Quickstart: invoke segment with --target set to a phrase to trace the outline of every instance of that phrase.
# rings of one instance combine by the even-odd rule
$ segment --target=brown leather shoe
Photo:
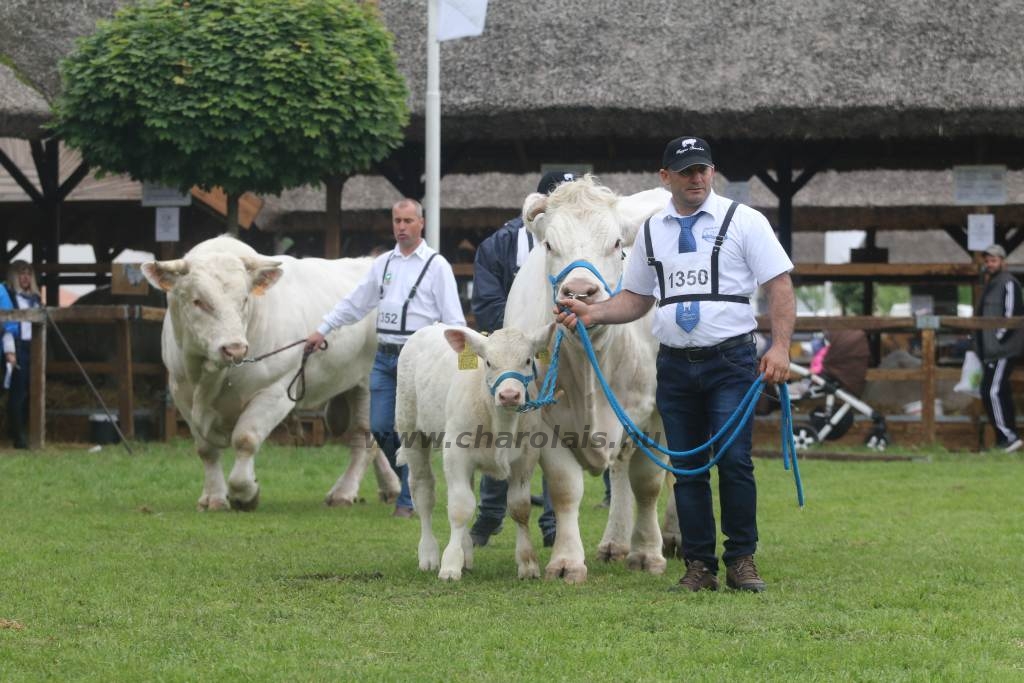
[[[691,592],[698,592],[702,590],[718,591],[719,583],[716,574],[712,573],[702,561],[696,560],[687,562],[687,571],[677,584],[670,589],[671,591],[678,592],[686,591]]]
[[[766,590],[766,583],[759,575],[753,556],[749,555],[738,558],[734,563],[727,566],[726,578],[728,587],[733,589],[754,592],[762,592]]]
[[[413,516],[414,512],[413,508],[402,506],[396,506],[392,516],[398,518],[410,518]]]

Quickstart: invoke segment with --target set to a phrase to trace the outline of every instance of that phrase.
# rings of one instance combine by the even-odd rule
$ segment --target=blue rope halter
[[[559,363],[559,354],[565,331],[564,328],[559,328],[556,335],[551,358],[536,400],[532,401],[527,400],[519,410],[525,412],[539,409],[545,406],[557,403],[554,395]],[[557,276],[549,276],[553,291],[553,302],[557,304],[557,292],[560,284],[573,269],[580,268],[585,268],[596,276],[609,296],[613,296],[621,290],[621,273],[618,283],[613,291],[603,276],[591,263],[583,260],[575,260],[562,269]]]
[[[494,396],[499,385],[506,379],[515,379],[522,383],[524,387],[525,397],[526,401],[529,402],[529,383],[538,379],[536,363],[531,360],[532,368],[532,374],[530,375],[513,371],[506,371],[498,375],[493,384],[488,384],[490,394]]]

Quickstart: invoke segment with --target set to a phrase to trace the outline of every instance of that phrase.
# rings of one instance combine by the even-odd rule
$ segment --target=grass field
[[[802,464],[808,506],[797,509],[791,478],[778,461],[758,460],[761,542],[758,563],[770,587],[765,594],[666,592],[682,573],[681,562],[672,559],[666,576],[652,577],[590,560],[590,580],[582,586],[516,579],[510,527],[477,553],[475,570],[458,583],[446,584],[416,569],[417,521],[390,518],[390,508],[375,502],[371,478],[363,484],[368,503],[347,509],[326,509],[320,501],[344,466],[341,448],[305,449],[266,447],[257,461],[262,505],[256,513],[199,514],[193,510],[202,472],[188,441],[167,446],[140,446],[135,458],[111,446],[93,455],[81,449],[0,455],[0,680],[216,681],[652,681],[693,680],[1024,681],[1024,517],[1021,456],[938,453],[917,462],[880,463],[807,461]],[[602,494],[600,480],[588,478],[582,518],[588,554],[592,558],[606,514],[593,507]],[[434,525],[443,544],[447,538],[443,505]]]

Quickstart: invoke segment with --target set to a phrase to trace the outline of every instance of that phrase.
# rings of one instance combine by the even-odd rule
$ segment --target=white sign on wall
[[[970,165],[968,166],[954,166],[953,170],[954,178],[954,200],[956,205],[1004,205],[1007,201],[1006,176],[1006,167],[1002,165]]]
[[[969,214],[967,218],[968,245],[968,250],[973,251],[982,251],[995,242],[995,235],[994,214]]]
[[[156,207],[156,227],[155,240],[158,242],[174,242],[179,240],[180,208],[176,207]]]

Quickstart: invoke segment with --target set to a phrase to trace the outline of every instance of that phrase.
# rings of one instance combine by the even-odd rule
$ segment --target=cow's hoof
[[[628,555],[626,561],[627,566],[630,570],[637,571],[645,571],[653,575],[660,575],[664,573],[666,569],[667,563],[663,556],[649,553],[635,552]]]
[[[538,579],[540,576],[539,566],[535,560],[531,562],[523,563],[518,565],[518,578],[522,580],[529,579]]]
[[[378,491],[378,497],[381,502],[390,505],[395,503],[398,499],[399,491]]]
[[[682,558],[682,546],[680,533],[666,533],[663,529],[663,540],[662,549],[664,557],[675,557]]]
[[[567,560],[552,561],[547,567],[545,574],[546,579],[551,580],[559,578],[563,578],[566,583],[573,584],[580,584],[586,581],[588,571],[586,565],[581,563],[572,563]]]
[[[244,512],[250,512],[256,510],[259,504],[260,492],[258,486],[255,495],[250,499],[246,501],[236,498],[229,498],[232,509]]]
[[[599,559],[606,561],[618,561],[627,557],[629,553],[629,549],[627,546],[613,542],[604,542],[599,545],[597,553]]]
[[[364,503],[366,499],[356,496],[348,496],[329,493],[325,498],[325,504],[329,507],[351,507],[357,503]]]
[[[459,581],[462,577],[462,573],[461,569],[452,569],[442,568],[438,574],[438,578],[445,581]]]
[[[211,511],[225,511],[230,510],[230,505],[227,499],[223,497],[217,497],[204,495],[197,501],[196,510],[202,512]]]

